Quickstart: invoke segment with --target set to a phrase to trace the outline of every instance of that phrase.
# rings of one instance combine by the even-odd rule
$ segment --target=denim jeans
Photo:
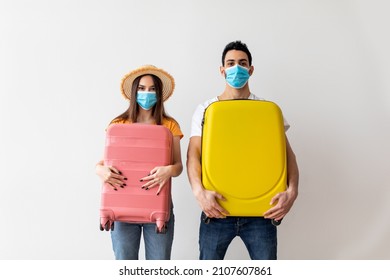
[[[244,243],[252,260],[275,260],[277,257],[277,231],[276,226],[272,225],[271,220],[260,217],[229,217],[221,219],[213,218],[207,218],[203,212],[201,216],[199,239],[200,260],[223,260],[229,245],[236,236],[240,237]]]
[[[171,250],[173,241],[174,229],[174,215],[172,210],[171,213],[170,220],[167,224],[167,229],[166,233],[156,233],[156,227],[155,223],[148,223],[140,224],[120,222],[114,222],[114,229],[111,233],[112,244],[116,260],[139,260],[139,255],[140,242],[142,231],[145,245],[145,260],[169,260],[171,256]]]

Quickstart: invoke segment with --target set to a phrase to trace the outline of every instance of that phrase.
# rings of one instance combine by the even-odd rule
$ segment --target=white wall
[[[297,156],[301,173],[299,198],[279,229],[279,259],[389,259],[390,214],[390,190],[389,186],[390,144],[390,62],[387,12],[390,7],[387,1],[372,0],[300,1],[167,0],[67,1],[38,0],[34,1],[0,0],[0,158],[0,259],[113,259],[109,233],[99,231],[100,182],[94,172],[94,165],[102,157],[105,127],[112,118],[126,109],[126,104],[119,91],[120,80],[125,73],[142,64],[153,64],[170,72],[176,79],[177,85],[174,95],[166,104],[168,112],[178,120],[185,135],[181,143],[184,163],[190,129],[191,116],[197,104],[222,92],[225,82],[218,72],[223,48],[228,42],[239,39],[247,44],[254,58],[255,73],[250,80],[251,92],[279,103],[291,125],[288,136]],[[191,192],[186,171],[173,181],[176,218],[176,226],[173,259],[198,259],[197,239],[200,210]],[[243,244],[238,238],[233,243],[227,254],[227,259],[249,259]]]

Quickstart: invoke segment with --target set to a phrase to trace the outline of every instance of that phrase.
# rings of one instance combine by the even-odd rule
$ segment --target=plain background
[[[222,93],[225,83],[219,72],[224,45],[234,40],[243,40],[252,52],[255,72],[249,81],[251,92],[279,104],[291,126],[288,136],[297,157],[301,174],[298,200],[278,230],[280,259],[390,259],[390,202],[390,147],[390,50],[388,13],[390,6],[387,1],[305,0],[292,1],[232,0],[127,0],[105,1],[97,0],[37,1],[0,0],[0,159],[0,259],[113,259],[109,233],[99,231],[100,182],[94,171],[95,163],[102,158],[105,129],[110,120],[128,107],[119,90],[120,80],[129,71],[143,64],[153,64],[170,72],[176,78],[176,89],[172,98],[166,102],[166,109],[180,124],[185,136],[181,142],[183,163],[185,163],[192,114],[197,104]],[[192,194],[186,172],[173,180],[173,195],[176,217],[176,227],[172,259],[198,259],[198,231],[200,210]],[[249,259],[241,239],[235,239],[227,254],[226,259]]]

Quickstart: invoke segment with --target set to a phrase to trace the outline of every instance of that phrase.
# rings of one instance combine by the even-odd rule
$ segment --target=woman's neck
[[[147,110],[140,110],[138,115],[137,118],[137,123],[154,124],[155,122],[155,120],[153,116],[152,115],[151,110],[145,111]]]

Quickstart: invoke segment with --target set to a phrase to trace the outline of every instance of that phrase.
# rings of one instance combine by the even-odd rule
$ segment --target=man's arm
[[[278,203],[276,205],[264,213],[264,217],[271,219],[280,220],[289,212],[295,201],[298,195],[299,171],[297,162],[296,158],[286,135],[286,145],[287,167],[287,189],[285,192],[279,193],[273,197],[270,204]]]
[[[205,190],[202,184],[201,175],[202,170],[201,163],[201,136],[192,136],[190,140],[187,152],[187,163],[186,161],[188,177],[192,188],[193,193],[199,204],[202,210],[208,217],[213,218],[223,218],[229,213],[217,203],[217,199],[224,200],[223,196],[218,193],[213,191]]]

